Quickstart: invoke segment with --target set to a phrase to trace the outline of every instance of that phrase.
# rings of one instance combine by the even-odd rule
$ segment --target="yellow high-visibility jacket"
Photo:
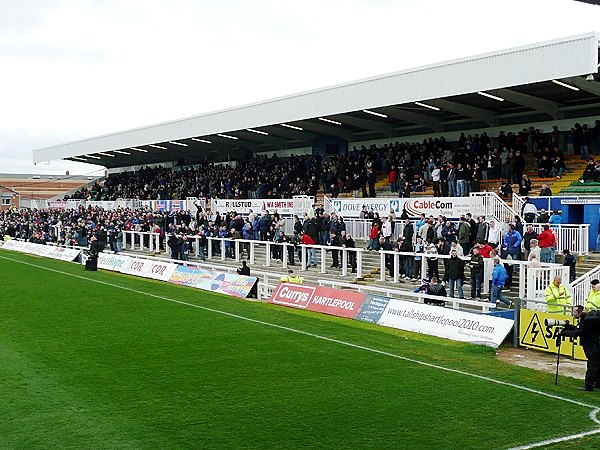
[[[592,289],[589,293],[586,299],[584,307],[590,310],[600,310],[600,291],[597,291],[592,288]]]
[[[561,306],[564,305],[571,307],[572,305],[572,297],[570,293],[566,287],[562,283],[560,286],[556,286],[553,281],[545,290],[545,297],[547,304],[547,312],[552,313],[569,314],[570,312]]]
[[[280,282],[300,283],[304,282],[303,281],[303,280],[300,276],[296,276],[292,275],[293,276],[287,275],[280,277]]]

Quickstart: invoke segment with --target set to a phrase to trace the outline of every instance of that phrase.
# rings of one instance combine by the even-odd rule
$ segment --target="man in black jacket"
[[[237,274],[241,275],[250,276],[250,269],[247,265],[246,261],[244,259],[242,262],[242,267],[241,267],[236,270]]]
[[[476,242],[481,242],[479,241],[488,242],[489,226],[489,225],[486,221],[486,217],[484,216],[479,216],[478,218],[478,222],[476,236]]]
[[[98,259],[98,255],[100,250],[96,236],[92,235],[90,242],[89,255],[86,261],[85,270],[93,271],[97,271]]]
[[[529,255],[531,248],[531,240],[533,239],[537,239],[538,234],[534,229],[532,224],[528,224],[525,232],[523,236],[523,243],[525,251],[525,259],[528,260]]]
[[[538,223],[544,224],[548,223],[550,217],[548,213],[545,209],[542,208],[538,216]]]
[[[183,242],[182,238],[181,237],[174,234],[171,234],[171,235],[168,240],[167,243],[170,248],[171,252],[171,258],[175,260],[179,259]]]
[[[466,215],[466,219],[470,226],[470,230],[469,231],[471,243],[473,246],[477,239],[478,224],[473,218],[471,213],[467,213]]]
[[[597,311],[584,312],[584,307],[580,305],[573,307],[573,317],[580,320],[577,326],[570,325],[566,325],[560,334],[565,337],[579,337],[581,345],[587,358],[587,368],[585,376],[585,383],[584,387],[579,388],[579,390],[592,391],[596,388],[600,388],[600,318]]]
[[[472,254],[469,266],[471,270],[471,299],[481,299],[482,297],[481,290],[482,292],[482,286],[484,270],[484,262],[483,258],[480,254],[479,247],[475,246],[472,250]]]
[[[576,266],[577,262],[576,258],[572,255],[568,249],[565,249],[561,252],[564,256],[564,261],[563,265],[569,267],[569,278],[570,282],[573,282],[576,278]]]
[[[430,284],[426,288],[425,293],[432,296],[443,297],[447,296],[445,289],[443,285],[439,283],[439,281],[436,277],[432,277]],[[437,300],[429,298],[424,299],[424,303],[436,305],[441,306],[445,306],[445,302],[442,300]]]
[[[414,256],[410,255],[400,255],[400,273],[402,278],[411,278],[413,271],[414,260]],[[399,252],[409,253],[413,253],[414,251],[413,245],[411,240],[407,238],[401,237],[398,242]]]
[[[405,239],[412,243],[414,234],[414,226],[407,217],[403,222],[404,226],[404,228],[402,234]]]
[[[389,271],[390,276],[393,277],[395,268],[394,261],[394,256],[391,254],[385,254],[385,266]],[[380,248],[385,251],[392,251],[395,249],[390,241],[391,240],[387,240],[381,236],[380,241]]]
[[[348,253],[347,251],[348,264],[350,265],[352,273],[356,273],[356,266],[357,262],[356,253],[355,251],[349,251]],[[355,243],[351,235],[347,234],[346,237],[345,241],[342,245],[343,247],[351,249],[355,249]]]
[[[339,268],[341,267],[339,261],[339,250],[335,249],[331,249],[332,259],[332,263],[331,268]],[[332,230],[330,234],[331,235],[330,244],[333,247],[339,247],[341,246],[341,242],[339,236],[337,232]]]
[[[456,285],[460,299],[464,299],[463,285],[464,273],[465,262],[457,256],[457,250],[452,250],[450,254],[451,256],[448,261],[446,269],[450,287],[449,297],[454,298],[454,289]]]

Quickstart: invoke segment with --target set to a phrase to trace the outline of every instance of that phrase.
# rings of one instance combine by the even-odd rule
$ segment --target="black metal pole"
[[[558,383],[559,366],[560,354],[560,349],[562,341],[562,337],[560,336],[559,335],[557,342],[557,348],[558,346],[557,355],[556,370],[555,381],[555,385],[559,384]]]

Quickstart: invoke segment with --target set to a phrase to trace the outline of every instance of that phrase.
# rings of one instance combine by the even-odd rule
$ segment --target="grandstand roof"
[[[600,115],[600,77],[598,73],[600,33],[591,32],[583,34],[378,76],[247,105],[35,150],[33,154],[34,163],[62,159],[82,160],[112,168],[177,160],[181,158],[226,160],[228,155],[246,149],[256,152],[275,152],[279,150],[309,147],[316,141],[333,137],[342,139],[350,143],[382,139],[399,140],[403,137],[490,127],[508,127],[521,124]]]

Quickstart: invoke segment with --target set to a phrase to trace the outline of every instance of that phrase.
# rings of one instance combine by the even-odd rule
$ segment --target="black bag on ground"
[[[85,266],[85,270],[93,271],[97,271],[98,261],[98,256],[89,256],[86,260]]]

